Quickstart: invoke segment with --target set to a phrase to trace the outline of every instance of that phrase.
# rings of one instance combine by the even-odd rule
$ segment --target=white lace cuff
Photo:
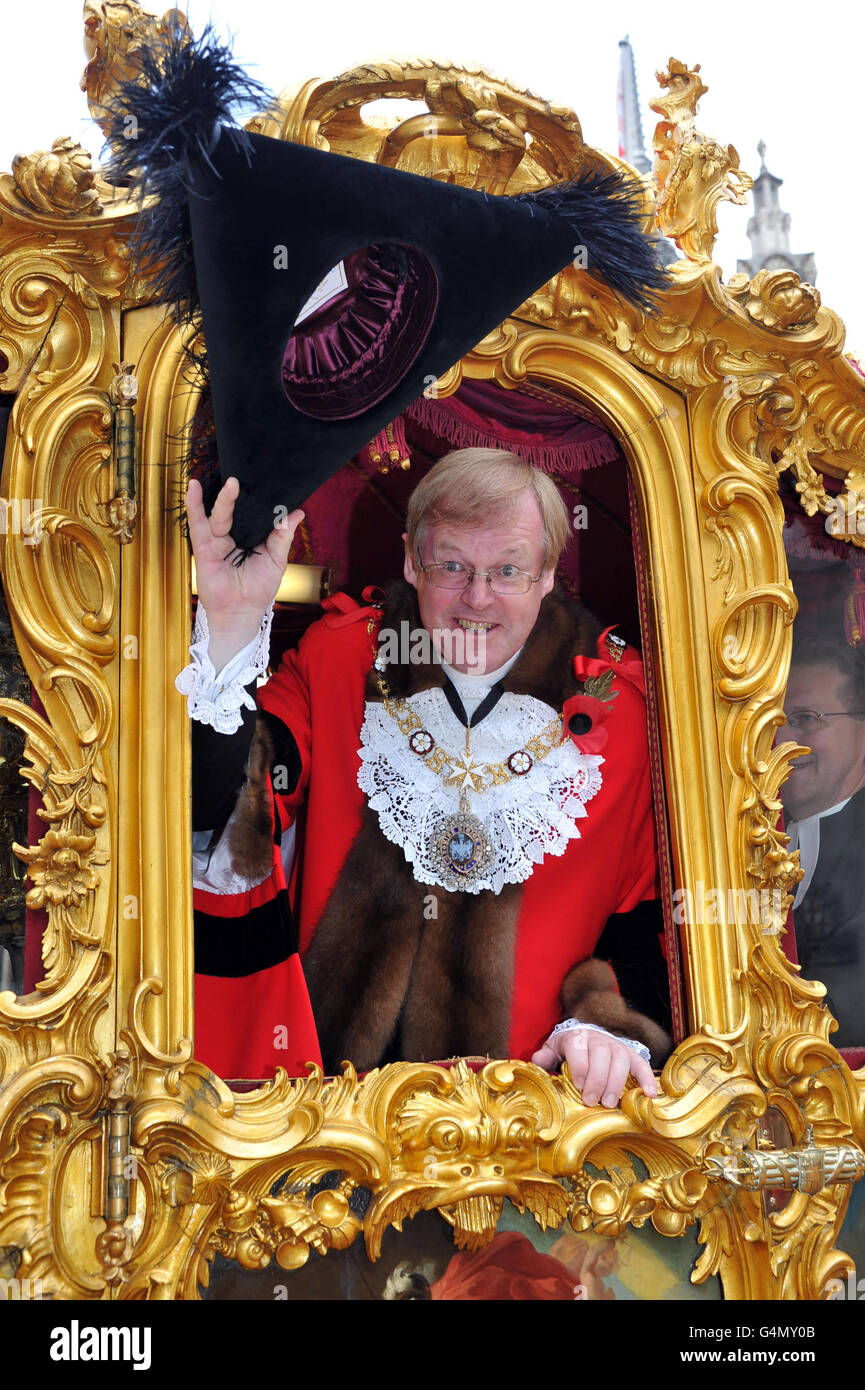
[[[199,600],[190,652],[192,660],[175,679],[176,690],[188,697],[189,716],[211,726],[219,733],[233,734],[242,724],[241,709],[255,710],[257,704],[244,688],[266,670],[269,657],[269,643],[273,614],[273,604],[263,616],[258,634],[217,673],[209,654],[209,630],[204,605]]]
[[[649,1063],[651,1059],[649,1049],[643,1044],[635,1040],[619,1036],[600,1026],[581,1022],[572,1018],[558,1023],[553,1030],[552,1036],[560,1032],[579,1030],[594,1031],[604,1034],[625,1045],[638,1054],[645,1062]]]

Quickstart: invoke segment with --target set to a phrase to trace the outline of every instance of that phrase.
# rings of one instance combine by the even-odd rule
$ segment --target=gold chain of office
[[[386,713],[397,723],[400,730],[408,739],[410,749],[447,785],[459,785],[461,797],[470,791],[480,793],[493,786],[505,784],[528,773],[536,761],[541,761],[563,741],[563,724],[561,716],[556,716],[537,734],[529,738],[522,747],[514,751],[504,762],[476,763],[471,755],[470,740],[470,727],[466,725],[466,744],[464,753],[458,757],[437,745],[432,735],[425,729],[419,716],[404,698],[391,696],[382,675],[378,673],[377,680]]]

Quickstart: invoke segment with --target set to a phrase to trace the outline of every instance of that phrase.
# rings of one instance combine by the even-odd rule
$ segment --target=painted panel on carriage
[[[521,1213],[506,1201],[494,1238],[485,1248],[474,1253],[455,1250],[452,1229],[437,1212],[425,1212],[406,1222],[401,1233],[392,1228],[385,1235],[380,1259],[370,1262],[360,1239],[345,1251],[331,1250],[324,1258],[312,1252],[304,1267],[290,1273],[273,1264],[264,1270],[248,1272],[218,1255],[211,1266],[210,1285],[200,1293],[204,1301],[379,1301],[603,1301],[720,1300],[720,1283],[715,1276],[698,1285],[689,1280],[700,1250],[694,1227],[675,1240],[661,1235],[652,1228],[628,1229],[616,1240],[590,1231],[576,1233],[566,1226],[544,1232],[528,1213]]]

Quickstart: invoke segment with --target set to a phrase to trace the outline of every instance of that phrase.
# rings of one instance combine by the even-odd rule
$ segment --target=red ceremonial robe
[[[259,705],[288,726],[300,752],[301,774],[293,793],[276,797],[283,819],[300,813],[300,848],[291,885],[299,938],[326,1066],[334,1070],[345,1056],[364,1068],[383,1060],[395,1028],[402,1028],[401,1054],[411,1060],[432,1060],[462,1053],[529,1058],[561,1017],[575,1008],[574,998],[616,989],[611,974],[578,979],[573,968],[590,956],[608,918],[656,896],[656,860],[645,708],[638,654],[609,644],[587,612],[550,594],[517,662],[505,678],[504,688],[534,695],[563,711],[578,749],[603,756],[602,783],[562,856],[547,855],[525,884],[505,886],[501,894],[448,892],[415,882],[401,849],[385,841],[357,783],[359,738],[366,699],[379,697],[371,668],[381,611],[339,595],[325,602],[325,616],[314,624],[259,693]],[[405,667],[401,690],[390,666],[387,680],[394,695],[444,682],[440,667]],[[657,1044],[660,1031],[622,1003],[619,1031]],[[399,631],[399,616],[415,603],[413,590],[388,610],[387,623]],[[424,920],[423,906],[433,892],[443,909],[435,923]],[[579,1018],[592,1022],[592,1011],[580,1004]]]

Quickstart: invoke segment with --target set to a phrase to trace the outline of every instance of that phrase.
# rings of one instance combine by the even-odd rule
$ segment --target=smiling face
[[[781,792],[787,817],[798,821],[834,806],[865,786],[865,720],[842,715],[824,721],[823,726],[810,734],[790,733],[786,735],[811,746],[812,752],[794,763],[791,775]],[[785,700],[785,711],[809,710],[831,713],[853,709],[846,677],[836,668],[826,664],[808,664],[792,667]]]
[[[551,591],[555,576],[553,568],[542,571],[544,555],[544,533],[540,510],[533,494],[527,491],[518,497],[506,517],[481,526],[442,522],[430,523],[424,530],[420,558],[424,565],[453,560],[483,572],[509,564],[540,578],[525,594],[494,594],[485,578],[476,575],[463,590],[449,590],[432,585],[406,548],[404,572],[406,580],[417,588],[420,617],[428,633],[484,633],[479,645],[480,663],[454,660],[450,663],[458,670],[479,673],[496,670],[520,649],[534,626],[543,597]],[[451,652],[460,653],[462,638],[451,638]],[[465,656],[474,655],[471,641],[466,644]]]

